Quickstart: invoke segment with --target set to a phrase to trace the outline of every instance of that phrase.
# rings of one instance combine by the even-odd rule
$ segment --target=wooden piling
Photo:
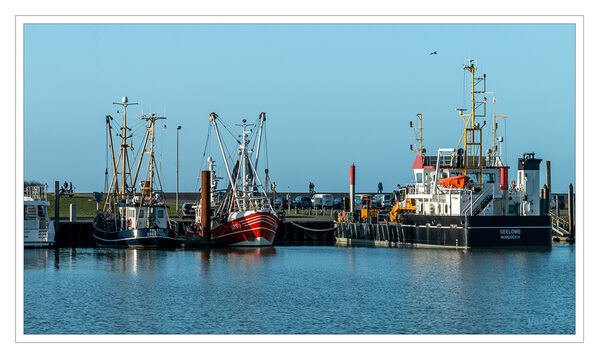
[[[76,208],[76,204],[70,204],[69,207],[69,221],[72,222],[76,222],[77,220]]]
[[[59,233],[59,221],[60,217],[59,210],[59,185],[60,187],[59,181],[55,181],[55,208],[54,219],[55,233]]]
[[[210,206],[210,171],[201,171],[201,215],[202,237],[205,240],[210,240],[211,238]]]
[[[574,185],[570,184],[568,190],[568,216],[569,232],[569,236],[570,238],[574,237],[575,233],[575,221],[574,214],[575,216],[574,207],[574,199],[573,186]]]
[[[546,176],[547,194],[547,198],[549,202],[551,199],[551,163],[548,159],[548,161],[546,161]],[[550,209],[550,204],[549,207]]]

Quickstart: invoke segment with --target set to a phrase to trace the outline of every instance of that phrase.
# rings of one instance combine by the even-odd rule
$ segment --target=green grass
[[[70,204],[76,204],[76,214],[78,218],[93,218],[96,214],[96,203],[93,199],[93,194],[74,194],[73,197],[65,196],[61,196],[59,199],[59,214],[61,218],[68,218],[70,215],[69,210]],[[51,203],[48,211],[49,217],[54,218],[55,194],[48,194],[48,201]],[[102,209],[102,203],[100,203],[100,209]]]
[[[72,197],[64,195],[59,198],[59,214],[61,218],[69,218],[70,214],[70,204],[76,204],[76,216],[79,218],[93,218],[96,214],[96,203],[93,199],[93,194],[82,193],[73,195]],[[169,217],[173,218],[177,218],[178,216],[174,200],[173,202],[167,200],[168,212]],[[55,194],[48,194],[48,200],[50,204],[48,211],[50,218],[54,218]],[[102,210],[105,201],[99,202],[99,209]]]

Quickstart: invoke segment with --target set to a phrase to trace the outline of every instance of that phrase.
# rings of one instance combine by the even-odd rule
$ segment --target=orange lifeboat
[[[439,179],[439,184],[446,188],[463,188],[465,184],[469,182],[470,178],[468,176],[464,175],[461,175],[457,176],[446,178]]]

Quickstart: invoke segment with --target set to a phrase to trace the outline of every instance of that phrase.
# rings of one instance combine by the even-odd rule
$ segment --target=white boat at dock
[[[29,186],[25,188],[24,193],[24,248],[30,248],[41,247],[45,248],[54,246],[55,230],[54,223],[50,221],[48,213],[48,208],[50,204],[47,198],[47,189],[45,185],[43,186]]]

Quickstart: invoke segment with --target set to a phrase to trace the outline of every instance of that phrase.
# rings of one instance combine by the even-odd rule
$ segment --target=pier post
[[[568,215],[569,233],[569,237],[574,237],[575,233],[574,209],[574,199],[573,186],[574,185],[570,184],[568,190]]]
[[[55,181],[55,203],[54,222],[55,232],[58,233],[59,229],[60,214],[59,213],[59,185],[60,187],[59,181]]]
[[[211,238],[210,206],[210,171],[201,171],[201,215],[202,237],[205,240],[210,240]]]
[[[540,197],[540,201],[541,205],[540,206],[541,214],[548,214],[550,205],[549,206],[548,189],[546,183],[541,190]]]
[[[548,159],[546,162],[546,175],[547,195],[547,199],[550,200],[551,200],[551,163]]]
[[[70,204],[69,207],[69,221],[71,222],[75,222],[77,221],[76,208],[76,204]]]
[[[354,206],[355,188],[355,166],[352,162],[352,164],[350,167],[350,201],[349,205],[350,211],[353,215],[354,210]],[[345,206],[344,209],[345,211]]]

